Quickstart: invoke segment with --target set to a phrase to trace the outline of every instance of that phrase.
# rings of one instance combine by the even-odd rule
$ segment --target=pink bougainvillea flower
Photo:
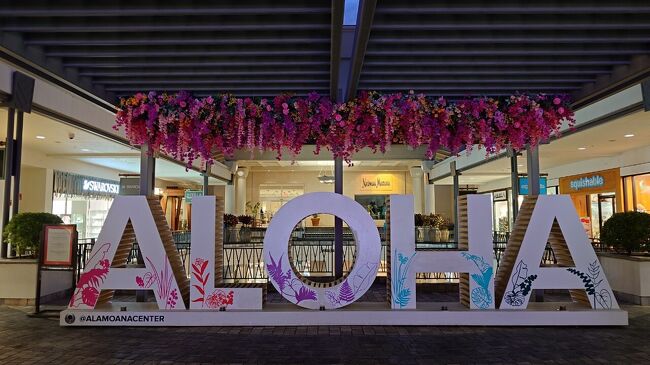
[[[421,94],[409,93],[384,94],[362,91],[357,98],[344,103],[336,103],[314,92],[303,98],[282,94],[270,100],[262,99],[257,102],[250,98],[237,98],[227,93],[216,97],[194,98],[186,91],[175,94],[139,93],[121,100],[114,128],[124,128],[129,141],[133,145],[149,144],[152,153],[165,153],[190,165],[196,158],[210,163],[216,153],[232,156],[236,151],[244,149],[276,152],[279,160],[285,148],[295,157],[308,143],[314,145],[314,154],[326,148],[334,155],[350,163],[353,154],[365,148],[382,152],[387,152],[392,144],[405,144],[412,148],[426,145],[426,158],[433,158],[438,148],[445,148],[455,154],[464,148],[469,152],[475,144],[493,154],[509,146],[517,150],[536,144],[558,134],[564,120],[571,126],[575,123],[574,115],[567,96],[528,95],[518,94],[500,100],[489,98],[464,99],[456,103],[448,103],[444,98],[430,99]]]

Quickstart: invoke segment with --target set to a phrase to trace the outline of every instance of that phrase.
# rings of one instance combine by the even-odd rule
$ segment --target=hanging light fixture
[[[331,175],[324,174],[321,167],[318,178],[319,182],[323,184],[334,184],[335,180],[335,177],[332,169],[331,174]]]

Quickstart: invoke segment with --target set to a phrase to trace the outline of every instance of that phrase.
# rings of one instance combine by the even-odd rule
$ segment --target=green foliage
[[[608,246],[612,246],[615,250],[629,253],[647,250],[650,246],[650,214],[638,212],[623,212],[621,213],[616,213],[606,221],[601,231],[601,242]]]
[[[48,213],[33,213],[20,213],[13,217],[9,223],[5,228],[3,232],[3,237],[9,241],[19,252],[24,252],[29,249],[35,253],[38,251],[40,236],[44,225],[62,224],[63,222],[59,216]]]

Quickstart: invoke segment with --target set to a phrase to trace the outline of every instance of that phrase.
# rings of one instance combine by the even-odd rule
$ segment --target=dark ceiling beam
[[[0,17],[43,17],[47,18],[54,17],[119,17],[164,16],[234,16],[241,15],[245,16],[256,15],[294,15],[317,14],[325,14],[329,13],[330,9],[326,7],[284,7],[280,5],[271,7],[248,7],[246,6],[238,7],[163,7],[147,8],[129,7],[128,10],[120,7],[104,8],[99,7],[94,9],[90,8],[72,8],[58,7],[35,9],[22,9],[18,8],[8,9],[0,9]]]
[[[25,43],[29,45],[52,46],[113,46],[161,46],[168,45],[172,46],[181,45],[185,46],[190,45],[278,45],[278,37],[254,38],[232,38],[226,39],[212,38],[200,39],[188,37],[182,38],[170,38],[148,39],[129,38],[122,39],[118,38],[108,39],[90,39],[83,37],[71,39],[51,38],[43,39],[37,38],[26,40]],[[331,42],[329,38],[317,37],[312,38],[307,37],[303,38],[282,38],[282,44],[323,44]]]
[[[561,60],[556,61],[554,60],[543,61],[527,60],[517,60],[509,61],[507,60],[499,61],[470,60],[466,61],[381,61],[366,61],[365,65],[369,67],[395,67],[440,66],[528,66],[532,65],[537,66],[587,66],[602,65],[606,66],[621,65],[627,65],[630,61],[616,60],[601,60],[595,61],[587,59],[581,60],[573,60],[569,61]]]
[[[351,63],[350,75],[346,89],[345,95],[345,99],[354,98],[357,92],[357,88],[364,62],[368,42],[373,24],[374,15],[377,2],[376,0],[360,0],[359,7],[358,22],[357,20],[354,43],[354,52],[352,56]]]
[[[574,106],[576,108],[582,107],[602,99],[616,92],[641,82],[650,77],[650,55],[639,55],[632,58],[629,65],[614,68],[613,73],[606,75],[601,75],[592,83],[588,84],[573,94]]]
[[[439,69],[426,69],[414,71],[410,70],[384,70],[380,71],[364,70],[362,78],[373,76],[380,76],[383,80],[392,76],[397,76],[406,77],[410,76],[419,78],[422,77],[438,75],[439,76],[449,76],[453,75],[474,77],[478,75],[514,75],[518,76],[539,75],[582,75],[607,74],[611,71],[607,69],[544,69],[540,70],[526,69],[517,70],[501,69],[485,69],[475,70]]]
[[[460,79],[456,78],[452,79],[394,79],[380,77],[375,79],[365,78],[361,80],[361,84],[367,85],[368,84],[447,84],[481,84],[485,83],[496,84],[521,83],[521,82],[536,83],[585,83],[595,81],[591,78],[543,78],[539,79],[531,78],[522,78],[510,79],[506,78],[492,79],[471,78],[465,79]]]
[[[650,13],[650,6],[603,6],[597,3],[592,6],[520,6],[513,7],[505,6],[488,6],[480,7],[464,6],[458,7],[441,5],[433,7],[424,6],[402,7],[383,6],[377,9],[377,13],[382,15],[387,14],[394,15],[403,14],[407,15],[436,14],[485,15],[519,14],[523,15],[540,14],[552,14],[556,15],[571,14],[633,14]]]
[[[225,67],[230,66],[234,67],[249,66],[255,66],[260,67],[264,66],[277,67],[315,66],[329,66],[329,61],[314,61],[310,60],[302,61],[207,61],[195,60],[197,61],[159,62],[87,62],[71,61],[63,63],[65,66],[76,67],[99,68],[120,68],[143,67],[151,69],[158,67]]]
[[[374,26],[373,30],[390,31],[419,31],[442,30],[474,30],[481,31],[510,30],[514,31],[535,30],[552,30],[556,31],[569,30],[635,30],[650,29],[650,22],[640,23],[604,23],[600,22],[596,23],[529,23],[482,23],[478,22],[472,23],[414,23],[381,23]]]
[[[293,31],[316,30],[329,30],[329,24],[309,23],[305,24],[293,23],[267,24],[225,24],[221,23],[209,24],[147,24],[129,23],[127,24],[99,25],[100,24],[77,25],[5,25],[2,29],[6,31],[29,33],[108,33],[125,32],[129,33],[148,32],[171,32],[176,33],[180,32],[245,31],[255,31],[259,32],[268,31]]]
[[[433,90],[437,91],[452,90],[478,90],[482,91],[495,90],[518,90],[523,91],[527,90],[542,91],[571,90],[577,90],[583,88],[580,86],[567,86],[563,85],[553,86],[548,86],[528,85],[522,83],[521,85],[506,85],[502,86],[488,85],[445,85],[441,86],[439,85],[428,87],[427,85],[416,87],[412,85],[408,86],[408,89],[419,90]],[[384,90],[391,90],[408,91],[404,88],[391,85],[374,85],[369,89]]]
[[[165,76],[167,80],[172,77],[181,76],[230,76],[251,77],[266,76],[270,78],[280,78],[288,76],[326,76],[330,73],[324,70],[296,71],[286,71],[282,70],[274,71],[232,71],[212,70],[205,71],[193,70],[184,71],[172,70],[159,71],[145,70],[131,71],[133,70],[115,71],[80,71],[78,75],[85,76],[96,77],[104,79],[114,77],[112,78],[122,79],[125,77],[133,77],[144,78]]]
[[[136,77],[117,80],[113,80],[97,79],[98,82],[108,85],[128,85],[139,84],[143,85],[186,84],[204,85],[202,84],[215,85],[225,84],[230,85],[245,84],[262,85],[266,83],[287,84],[310,84],[319,85],[327,83],[329,80],[325,78],[315,79],[317,78],[295,80],[287,79],[180,79],[168,78],[146,79],[141,79]]]
[[[501,50],[497,49],[489,50],[471,50],[455,50],[451,51],[447,50],[394,50],[380,51],[370,50],[366,52],[366,56],[379,57],[385,56],[388,57],[420,57],[433,56],[437,57],[458,56],[467,56],[471,57],[480,56],[576,56],[580,56],[637,55],[648,51],[644,49],[611,49],[589,50],[576,49],[570,50],[557,50],[553,49],[541,50],[522,49],[514,50]],[[61,54],[55,54],[58,56],[64,56]]]
[[[343,24],[343,20],[345,5],[345,0],[332,0],[331,17],[331,31],[330,54],[330,99],[334,100],[337,99],[339,84],[338,86],[341,60],[341,45]]]
[[[219,87],[205,86],[179,85],[175,85],[175,87],[171,88],[163,84],[159,85],[151,85],[147,87],[147,89],[154,90],[170,90],[209,91],[213,91],[217,92],[222,91],[248,91],[246,90],[255,91],[278,91],[276,92],[290,91],[294,90],[307,92],[314,91],[329,91],[328,86],[318,87],[309,87],[291,88],[280,86],[263,86],[241,87],[231,87],[226,90],[219,90]],[[135,92],[142,91],[143,87],[131,86],[125,86],[123,87],[106,87],[106,90],[111,91],[133,91]]]
[[[93,84],[91,78],[84,76],[80,76],[77,69],[68,67],[62,63],[60,59],[46,57],[43,51],[38,47],[25,47],[22,35],[10,32],[0,32],[0,57],[9,63],[19,67],[40,77],[108,110],[114,111],[114,106],[106,102],[115,96],[103,88],[103,86]]]
[[[310,56],[325,56],[330,54],[329,51],[311,50],[307,51],[297,50],[280,51],[276,50],[252,51],[186,51],[182,50],[170,51],[144,50],[98,51],[90,49],[83,51],[60,51],[46,52],[47,56],[57,57],[82,58],[123,58],[146,57],[168,57],[172,58],[183,57],[208,57],[212,56],[225,57],[266,57],[289,56],[293,57]]]
[[[586,36],[578,37],[567,37],[563,36],[553,37],[542,37],[538,36],[526,37],[512,37],[507,34],[503,36],[477,37],[447,37],[443,38],[437,37],[426,37],[418,38],[414,37],[404,38],[397,37],[391,38],[371,38],[368,45],[383,44],[407,45],[410,44],[429,44],[433,45],[438,44],[450,44],[454,45],[463,44],[529,44],[599,44],[610,43],[614,44],[629,43],[645,43],[650,42],[650,37],[644,37],[640,36],[634,37],[615,36],[609,37],[590,37]]]

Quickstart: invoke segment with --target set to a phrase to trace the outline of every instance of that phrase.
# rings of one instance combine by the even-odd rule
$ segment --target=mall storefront
[[[559,179],[560,193],[570,195],[579,217],[582,222],[589,237],[593,239],[599,239],[601,230],[604,222],[617,212],[623,211],[623,203],[621,198],[623,194],[620,173],[620,168],[597,171],[582,174],[563,177]]]
[[[52,213],[61,217],[65,224],[76,224],[79,238],[97,238],[115,196],[119,195],[119,182],[100,178],[54,170],[54,177]]]

